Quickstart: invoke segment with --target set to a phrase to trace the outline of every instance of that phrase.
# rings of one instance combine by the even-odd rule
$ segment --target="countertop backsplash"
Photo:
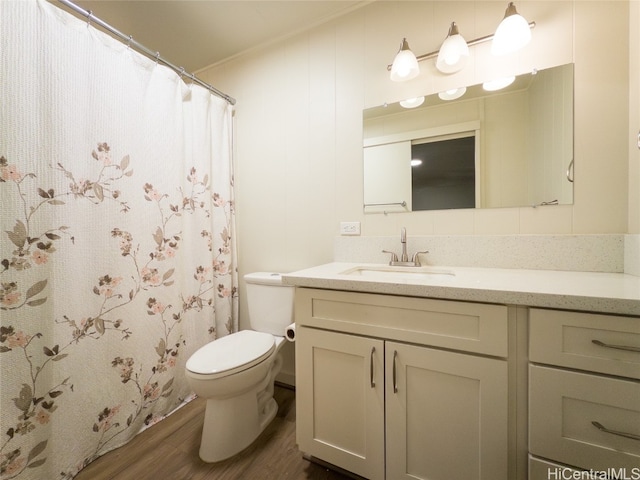
[[[625,236],[624,266],[624,272],[636,276],[640,276],[640,234],[630,235]]]
[[[625,273],[640,276],[640,235],[608,234],[568,235],[471,235],[449,236],[443,235],[413,236],[407,231],[407,251],[410,257],[417,251],[429,251],[419,256],[423,265],[477,267],[596,272]],[[400,234],[392,236],[337,236],[334,245],[334,260],[338,262],[354,262],[385,263],[389,261],[389,255],[381,251],[388,250],[399,254],[401,250]]]

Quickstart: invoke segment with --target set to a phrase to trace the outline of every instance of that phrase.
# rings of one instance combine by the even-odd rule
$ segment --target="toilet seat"
[[[205,345],[196,351],[188,360],[186,364],[186,369],[194,374],[205,375],[209,378],[215,378],[227,376],[247,369],[262,362],[272,354],[275,349],[275,339],[273,335],[266,333],[249,330],[244,330],[226,336]]]

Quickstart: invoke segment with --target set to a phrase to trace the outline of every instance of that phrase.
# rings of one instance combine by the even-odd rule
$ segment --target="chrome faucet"
[[[402,249],[402,251],[400,261],[403,262],[408,262],[408,258],[406,244],[406,228],[402,226],[401,231],[400,238]]]
[[[402,249],[400,259],[396,253],[386,250],[382,250],[383,253],[387,253],[391,255],[391,258],[389,262],[389,266],[400,266],[417,267],[421,266],[419,255],[428,253],[428,251],[421,251],[414,253],[410,262],[407,252],[406,228],[402,226],[400,237],[401,245]]]

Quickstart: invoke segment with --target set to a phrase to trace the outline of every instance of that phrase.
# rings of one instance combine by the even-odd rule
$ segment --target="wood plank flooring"
[[[199,398],[191,402],[166,419],[144,431],[127,444],[97,459],[79,473],[74,480],[292,480],[346,480],[350,477],[305,460],[295,444],[295,391],[276,385],[274,396],[279,406],[278,415],[253,444],[233,458],[214,464],[204,463],[198,455],[204,413],[205,401]]]

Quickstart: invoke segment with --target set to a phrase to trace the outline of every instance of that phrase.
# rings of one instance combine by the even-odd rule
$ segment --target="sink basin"
[[[357,266],[341,272],[342,275],[365,277],[372,279],[378,278],[382,280],[425,280],[449,276],[452,277],[456,275],[453,271],[431,267],[412,267],[379,265],[381,266]]]

